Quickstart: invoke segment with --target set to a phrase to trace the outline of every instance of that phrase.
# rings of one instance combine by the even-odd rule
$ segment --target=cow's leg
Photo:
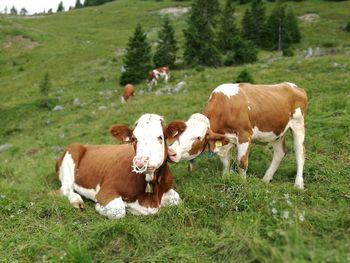
[[[171,189],[168,192],[164,193],[161,199],[161,206],[166,206],[177,205],[179,204],[181,200],[179,195],[175,190]]]
[[[241,177],[246,178],[246,173],[248,166],[249,151],[250,141],[249,141],[241,143],[237,142],[237,161],[239,173]]]
[[[278,168],[282,159],[283,159],[287,151],[287,149],[285,143],[284,137],[283,137],[272,143],[273,149],[273,159],[262,180],[267,183],[271,181],[273,177],[273,176]]]
[[[219,148],[218,154],[222,163],[223,167],[222,175],[224,176],[225,175],[230,173],[231,154],[231,151],[234,145],[234,144],[229,143],[229,144],[223,146]]]
[[[61,181],[61,185],[60,192],[65,196],[67,196],[72,206],[76,208],[83,208],[84,204],[84,203],[80,195],[74,192],[75,169],[75,166],[74,161],[71,154],[67,151],[65,154],[60,166],[59,171],[59,180]]]
[[[169,77],[169,74],[165,74],[164,76],[164,80],[166,84],[167,83],[169,79],[170,75]]]
[[[96,203],[95,208],[101,215],[106,216],[110,219],[119,219],[124,217],[126,213],[126,207],[124,202],[121,197],[117,197],[117,195],[114,199],[104,206],[99,203]]]
[[[303,176],[303,169],[305,160],[304,151],[304,145],[305,132],[304,119],[299,109],[293,115],[291,121],[291,128],[293,133],[294,149],[296,157],[297,168],[297,172],[294,186],[299,189],[303,189],[304,187]]]

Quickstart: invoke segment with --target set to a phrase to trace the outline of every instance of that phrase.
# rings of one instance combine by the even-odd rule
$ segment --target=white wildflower
[[[288,219],[289,217],[289,211],[284,211],[282,216],[284,219]]]
[[[272,208],[272,210],[271,210],[274,215],[278,213],[276,212],[278,212],[276,208]]]
[[[299,219],[301,222],[305,221],[305,212],[304,211],[301,213],[299,213]]]

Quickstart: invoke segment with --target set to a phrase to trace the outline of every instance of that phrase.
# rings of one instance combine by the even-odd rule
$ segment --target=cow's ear
[[[117,125],[112,126],[109,131],[110,131],[111,135],[115,137],[118,140],[122,142],[127,143],[131,142],[132,138],[132,132],[134,131],[125,125],[119,124],[115,124]]]
[[[164,134],[166,139],[176,139],[185,131],[186,127],[186,126],[185,122],[181,121],[174,121],[170,123],[165,127]]]

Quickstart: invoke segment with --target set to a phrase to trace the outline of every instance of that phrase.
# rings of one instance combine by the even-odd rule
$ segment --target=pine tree
[[[79,1],[81,0],[76,0],[75,7],[75,9],[78,9],[83,7],[83,4]]]
[[[46,72],[43,79],[39,85],[40,93],[41,95],[40,106],[47,108],[51,107],[50,106],[49,99],[49,93],[51,85],[48,72]]]
[[[286,6],[278,3],[268,19],[266,29],[266,46],[268,49],[281,51],[287,49],[294,43],[300,42],[301,37],[299,29],[296,18],[292,11],[286,12]]]
[[[145,79],[151,67],[151,45],[147,42],[146,35],[143,31],[140,24],[138,24],[135,29],[134,34],[129,40],[127,48],[127,52],[125,56],[123,61],[125,70],[122,74],[120,80],[120,84],[123,85],[130,83],[135,84],[140,82]]]
[[[219,8],[217,0],[195,0],[192,5],[191,13],[187,29],[184,30],[185,42],[184,58],[187,65],[197,65],[216,66],[220,64],[220,54],[218,49],[216,46],[215,35],[214,30],[217,23],[217,13],[219,12]]]
[[[265,25],[266,21],[265,8],[264,3],[260,0],[254,0],[251,5],[251,8],[246,10],[242,22],[242,37],[249,40],[253,41],[257,46],[262,47],[264,46],[265,34]]]
[[[243,69],[239,74],[236,79],[235,83],[254,83],[253,77],[252,76],[248,70],[247,69]]]
[[[253,42],[240,38],[242,37],[237,37],[235,40],[233,57],[232,60],[234,64],[240,64],[251,63],[256,62],[258,58],[257,57],[258,51]]]
[[[63,2],[61,1],[58,6],[57,11],[58,12],[63,12],[65,8],[64,9]]]
[[[234,45],[234,41],[236,36],[238,36],[239,32],[235,24],[234,11],[233,0],[227,0],[222,16],[221,15],[220,27],[218,35],[218,46],[223,52],[227,51],[231,51]]]
[[[158,41],[158,45],[155,54],[153,58],[153,61],[156,67],[168,66],[173,69],[175,63],[177,50],[178,50],[177,45],[177,43],[175,39],[175,33],[173,28],[171,24],[170,23],[169,18],[166,16],[163,22],[162,28],[158,36],[159,37]]]
[[[18,13],[16,8],[15,7],[14,5],[10,10],[10,14],[13,15],[17,15]]]

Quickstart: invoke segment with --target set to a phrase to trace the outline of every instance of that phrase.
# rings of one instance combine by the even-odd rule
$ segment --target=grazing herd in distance
[[[174,121],[166,126],[162,117],[156,114],[143,114],[136,122],[132,129],[124,125],[116,124],[109,131],[122,145],[90,145],[74,143],[68,146],[56,164],[56,173],[61,183],[61,188],[54,193],[66,196],[73,207],[82,209],[84,204],[82,196],[95,202],[95,208],[102,215],[112,219],[124,218],[127,211],[135,215],[148,215],[157,213],[162,206],[177,205],[180,201],[180,195],[172,188],[173,177],[167,162],[177,163],[181,160],[188,160],[192,171],[192,161],[204,151],[218,154],[223,164],[223,175],[230,172],[231,151],[236,145],[238,170],[240,175],[245,179],[248,166],[249,151],[251,143],[271,143],[273,148],[273,159],[262,180],[267,183],[271,181],[287,151],[285,136],[288,129],[292,130],[297,168],[297,172],[294,186],[299,189],[304,189],[303,170],[305,158],[304,142],[307,105],[307,96],[305,91],[293,83],[286,82],[273,85],[255,85],[247,83],[218,85],[211,93],[203,113],[193,113],[187,121]],[[169,67],[162,67],[150,71],[146,82],[150,91],[160,78],[167,82],[170,76]],[[130,102],[136,90],[132,84],[126,84],[121,97],[121,103]],[[175,141],[168,147],[167,140]]]

